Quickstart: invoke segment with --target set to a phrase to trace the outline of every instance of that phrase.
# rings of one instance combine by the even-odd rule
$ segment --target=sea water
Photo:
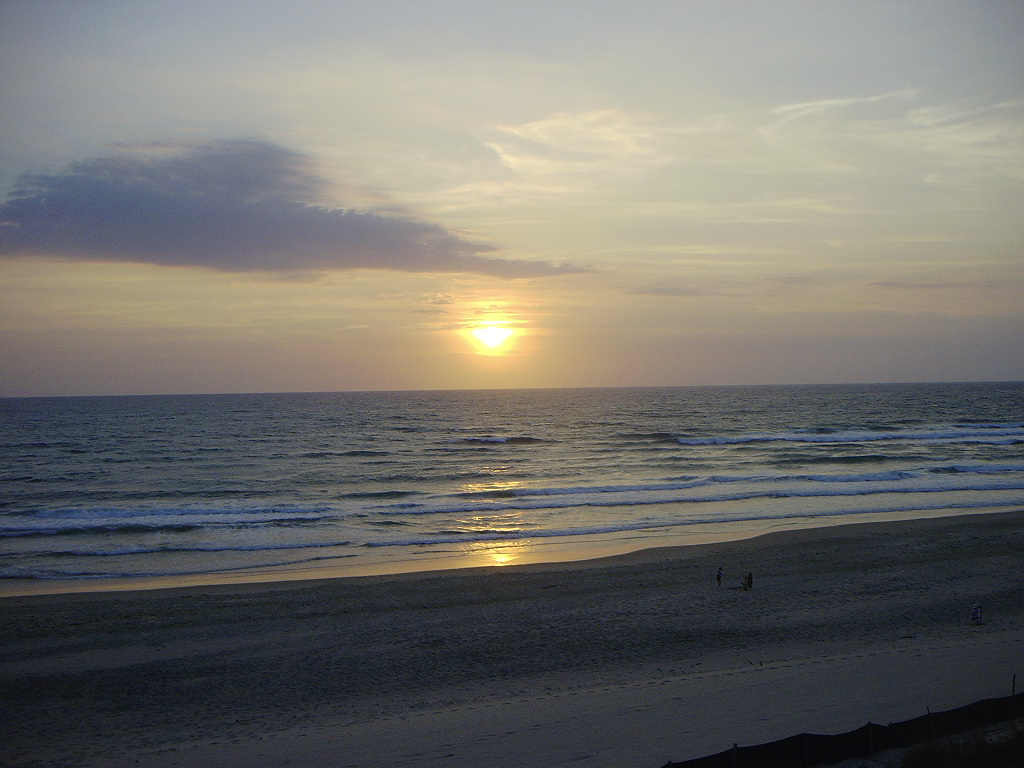
[[[207,395],[0,399],[0,576],[11,581],[239,573],[375,563],[454,562],[468,553],[524,551],[557,542],[643,538],[648,544],[701,527],[769,521],[809,521],[931,514],[939,510],[1024,509],[1024,383],[925,384]]]

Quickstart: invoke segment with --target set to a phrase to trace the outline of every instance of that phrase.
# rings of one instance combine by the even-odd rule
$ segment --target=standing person
[[[723,575],[723,568],[719,567],[716,574],[716,579],[718,587],[721,587],[722,583]]]
[[[744,588],[748,590],[752,588],[753,580],[752,572],[748,572],[745,578]]]

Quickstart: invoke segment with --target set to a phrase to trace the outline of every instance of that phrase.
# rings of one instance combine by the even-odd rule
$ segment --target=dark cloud
[[[128,148],[113,156],[76,162],[61,173],[24,175],[0,208],[0,255],[38,254],[91,261],[118,261],[206,267],[226,271],[292,271],[368,268],[418,272],[466,272],[510,278],[539,276],[584,271],[572,266],[483,256],[494,249],[423,220],[381,211],[332,208],[317,204],[324,186],[304,156],[266,142],[238,140],[199,145],[157,144]]]

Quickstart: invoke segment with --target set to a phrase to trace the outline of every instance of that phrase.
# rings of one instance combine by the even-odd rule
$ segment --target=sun
[[[510,340],[514,333],[512,329],[501,326],[492,325],[476,328],[471,330],[472,336],[486,347],[492,349],[500,347],[505,344]]]
[[[462,332],[467,340],[471,342],[477,354],[488,356],[504,356],[510,352],[516,339],[522,332],[513,326],[502,321],[484,321],[464,328]]]

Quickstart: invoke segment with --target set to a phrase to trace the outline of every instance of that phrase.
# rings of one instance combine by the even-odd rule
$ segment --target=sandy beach
[[[4,730],[0,766],[217,766],[221,768],[426,766],[558,766],[647,768],[803,732],[835,733],[873,722],[895,721],[1010,693],[1015,672],[1024,684],[1024,512],[788,531],[735,542],[656,549],[598,560],[342,579],[3,598],[0,602],[0,669]],[[971,608],[983,604],[985,624],[971,625]],[[746,573],[753,573],[753,589],[739,588]]]

